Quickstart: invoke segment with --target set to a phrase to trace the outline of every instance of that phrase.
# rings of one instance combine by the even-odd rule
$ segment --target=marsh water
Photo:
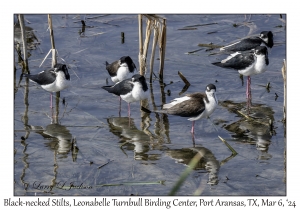
[[[195,154],[200,153],[201,159],[176,194],[181,195],[193,195],[196,190],[198,194],[207,196],[228,195],[286,195],[286,152],[285,129],[283,122],[283,105],[284,93],[281,69],[286,55],[286,30],[285,15],[276,14],[268,15],[216,15],[203,14],[183,15],[170,14],[165,15],[167,27],[166,50],[164,65],[164,87],[155,76],[151,85],[149,81],[149,70],[145,73],[151,93],[147,103],[149,109],[160,109],[162,104],[187,93],[204,92],[206,85],[212,83],[216,85],[219,105],[210,118],[196,121],[194,139],[190,132],[192,123],[186,118],[162,114],[147,114],[141,111],[139,102],[131,103],[131,117],[127,117],[127,105],[123,100],[119,116],[119,98],[106,92],[100,87],[112,83],[105,68],[105,61],[112,62],[125,55],[130,55],[138,68],[139,39],[137,14],[95,14],[85,15],[67,14],[52,15],[52,20],[55,43],[58,54],[58,62],[67,64],[71,77],[72,87],[60,92],[60,99],[54,99],[54,108],[50,109],[50,94],[37,85],[24,79],[20,80],[22,69],[18,55],[14,49],[15,67],[14,120],[14,195],[69,195],[123,195],[167,195],[171,190]],[[252,77],[252,107],[250,111],[251,121],[244,116],[246,104],[246,78],[242,79],[236,71],[214,66],[210,63],[223,59],[225,55],[215,54],[219,49],[212,50],[204,46],[210,43],[221,46],[247,36],[254,35],[271,30],[274,35],[274,48],[268,49],[270,63],[266,72]],[[25,14],[25,24],[35,36],[28,39],[29,55],[29,71],[34,74],[51,67],[51,54],[43,61],[51,48],[50,36],[47,15],[35,15]],[[158,76],[159,66],[159,54],[157,48],[154,63],[154,73]],[[185,84],[178,75],[179,70],[192,85],[183,91]],[[234,155],[219,137],[225,139],[238,154]],[[18,30],[15,29],[15,41],[20,42]],[[148,54],[149,60],[151,53],[152,40]],[[146,23],[144,18],[143,31],[145,32]],[[85,28],[80,20],[85,20]],[[270,89],[265,88],[270,82]],[[268,124],[271,119],[273,126]],[[120,36],[124,32],[124,39]]]

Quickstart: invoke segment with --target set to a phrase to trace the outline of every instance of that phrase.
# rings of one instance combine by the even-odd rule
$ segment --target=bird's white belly
[[[243,75],[245,76],[249,76],[262,73],[266,71],[267,67],[266,63],[265,62],[265,57],[263,56],[257,56],[256,61],[256,62],[245,69],[243,70],[239,70],[238,72]]]
[[[205,110],[199,115],[195,117],[190,118],[187,120],[193,121],[198,120],[202,118],[209,117],[213,112],[216,108],[218,104],[218,101],[215,95],[214,94],[214,98],[210,98],[210,100],[208,104],[206,101],[204,101],[205,105]]]
[[[122,66],[118,69],[117,76],[113,78],[112,79],[114,83],[119,82],[132,77],[134,73],[135,72],[130,72],[128,66],[127,68],[127,64],[126,66]]]
[[[143,92],[142,85],[139,83],[135,85],[132,91],[132,95],[134,99],[135,98],[137,100],[143,100],[148,98],[148,91],[145,92],[144,90]]]
[[[128,103],[139,101],[145,99],[149,98],[148,97],[148,92],[144,92],[141,86],[141,84],[135,84],[132,90],[132,91],[125,95],[121,95],[121,98]]]
[[[45,85],[41,85],[41,87],[47,91],[52,92],[57,92],[62,90],[66,88],[70,85],[70,80],[66,80],[63,72],[58,72],[56,79],[52,84]]]
[[[121,95],[120,97],[125,101],[128,103],[134,102],[135,100],[133,97],[131,92],[130,92],[125,95]]]

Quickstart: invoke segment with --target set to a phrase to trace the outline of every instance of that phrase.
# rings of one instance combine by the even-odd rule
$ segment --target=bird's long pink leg
[[[195,121],[192,121],[192,126],[191,133],[194,134],[194,127]]]
[[[128,103],[128,117],[130,117],[130,103]]]
[[[250,108],[251,104],[251,78],[252,77],[248,76],[247,83],[247,93],[246,91],[247,99],[247,108]]]
[[[50,92],[50,105],[52,120],[53,120],[54,113],[53,112],[53,98],[52,100],[53,96],[53,94],[54,93]],[[52,123],[52,122],[51,121],[51,123]]]
[[[119,117],[121,117],[121,97],[119,97]]]
[[[50,108],[53,108],[52,104],[53,105],[52,99],[54,97],[52,96],[52,92],[50,92]]]

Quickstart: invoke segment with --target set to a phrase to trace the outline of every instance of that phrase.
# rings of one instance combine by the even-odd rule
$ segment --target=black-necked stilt
[[[236,52],[237,51],[245,51],[254,49],[254,48],[263,44],[268,47],[271,48],[272,48],[274,44],[273,41],[273,33],[270,31],[262,31],[259,36],[251,37],[243,39],[239,41],[220,48],[220,50],[232,51]]]
[[[173,99],[170,103],[164,104],[162,110],[154,111],[155,112],[181,116],[182,117],[189,117],[188,120],[192,121],[191,133],[194,134],[194,127],[195,121],[204,118],[208,118],[214,111],[218,105],[218,101],[216,95],[216,86],[212,84],[207,85],[205,93],[198,92],[186,95],[182,97]],[[151,112],[143,107],[141,109],[147,112]]]
[[[268,55],[268,51],[266,47],[264,46],[257,46],[253,51],[249,52],[237,52],[233,54],[232,54],[225,59],[220,62],[216,62],[211,64],[224,68],[229,68],[237,70],[241,74],[248,77],[247,84],[247,88],[246,92],[248,101],[251,100],[251,75],[259,74],[265,72],[269,63]],[[248,105],[249,107],[249,102]]]
[[[112,81],[115,83],[120,82],[126,79],[130,78],[135,74],[136,68],[135,64],[129,56],[124,56],[119,59],[120,60],[115,61],[110,64],[106,61],[106,69],[108,72],[110,76]]]
[[[58,92],[66,88],[70,85],[70,76],[68,72],[67,66],[64,64],[56,64],[53,68],[45,70],[35,75],[27,74],[23,74],[24,76],[29,78],[32,81],[38,84],[45,90],[51,93],[51,102],[50,106],[52,109],[52,93],[54,92]]]
[[[123,56],[118,60],[115,61],[110,64],[106,61],[106,69],[108,72],[110,76],[112,81],[115,83],[120,82],[126,79],[130,78],[134,75],[136,71],[136,67],[134,63],[131,58],[132,57],[127,56]],[[119,97],[120,108],[119,109],[119,115],[121,111],[121,97]]]
[[[145,77],[141,75],[137,74],[136,74],[131,77],[133,78],[126,79],[120,82],[119,82],[112,86],[103,86],[102,88],[109,92],[119,96],[125,101],[128,103],[128,116],[130,116],[130,103],[138,101],[145,99],[147,99],[149,93],[148,88]]]

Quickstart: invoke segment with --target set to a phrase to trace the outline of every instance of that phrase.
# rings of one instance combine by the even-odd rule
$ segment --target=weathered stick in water
[[[179,71],[178,70],[178,74],[185,84],[186,86],[190,86],[190,84],[184,75]]]
[[[211,44],[213,43],[209,44],[205,44],[199,43],[198,46],[202,47],[206,47],[211,49],[220,48],[224,46],[216,45]]]
[[[239,154],[227,143],[227,141],[222,138],[223,137],[218,136],[221,141],[231,150],[233,155]]]
[[[99,169],[110,163],[111,162],[115,160],[109,160],[108,162],[98,167],[98,169]]]

